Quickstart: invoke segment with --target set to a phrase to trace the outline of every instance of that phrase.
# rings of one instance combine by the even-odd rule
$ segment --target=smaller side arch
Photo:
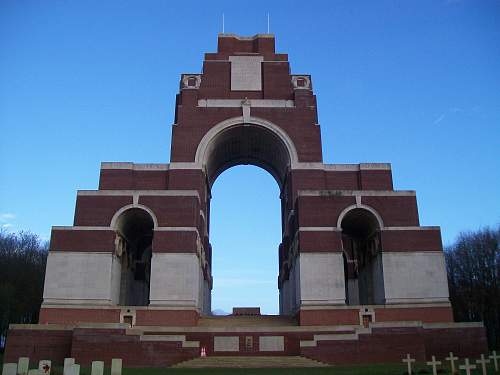
[[[369,206],[362,204],[354,204],[345,208],[339,215],[337,222],[337,228],[341,228],[342,221],[347,214],[352,210],[357,209],[364,209],[368,211],[373,214],[376,219],[378,223],[379,229],[383,229],[384,228],[384,224],[381,216],[376,210]]]
[[[158,221],[156,216],[152,210],[146,206],[139,204],[130,204],[120,208],[120,209],[116,211],[111,220],[110,224],[110,228],[115,229],[116,229],[117,225],[117,222],[121,215],[126,211],[130,209],[135,208],[141,209],[147,212],[151,217],[153,221],[154,227],[154,229],[158,228]]]

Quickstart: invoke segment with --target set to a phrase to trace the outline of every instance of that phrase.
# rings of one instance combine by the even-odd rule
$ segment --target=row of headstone
[[[475,361],[477,365],[471,364],[469,358],[464,358],[464,364],[458,366],[458,370],[464,370],[466,375],[471,375],[471,370],[477,369],[478,364],[482,371],[482,375],[487,375],[487,366],[493,359],[493,364],[495,369],[495,373],[499,371],[499,363],[500,355],[497,355],[496,351],[492,351],[492,354],[486,359],[484,354],[481,354],[481,358]],[[457,368],[455,362],[459,361],[458,357],[454,356],[452,352],[450,352],[448,357],[445,358],[445,360],[450,362],[450,367],[452,375],[457,373]],[[408,375],[412,375],[412,365],[416,360],[409,355],[411,354],[407,354],[406,358],[402,358],[402,362],[407,364],[407,371]],[[443,363],[440,361],[436,361],[435,356],[432,356],[432,361],[425,362],[427,365],[432,367],[433,375],[437,375],[438,367]]]
[[[29,357],[20,357],[17,363],[3,363],[2,375],[51,375],[51,360],[43,360],[39,361],[38,369],[29,369]],[[63,375],[80,375],[80,365],[75,363],[75,358],[64,358],[64,364]],[[91,375],[104,375],[104,361],[92,361]],[[111,364],[111,375],[121,375],[122,371],[122,359],[112,359]]]

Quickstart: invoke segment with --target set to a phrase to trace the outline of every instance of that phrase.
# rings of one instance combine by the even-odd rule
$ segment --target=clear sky
[[[441,225],[444,244],[450,244],[459,232],[500,223],[500,0],[283,1],[217,1],[39,0],[0,0],[0,226],[11,231],[30,230],[48,239],[51,225],[71,225],[77,189],[97,189],[100,161],[168,162],[175,100],[181,73],[200,72],[204,52],[216,51],[217,33],[221,31],[221,14],[225,13],[225,31],[245,35],[267,32],[266,15],[269,11],[271,32],[276,35],[278,52],[288,53],[293,73],[312,74],[322,132],[324,162],[331,163],[392,162],[395,189],[416,189],[422,225]],[[211,242],[214,248],[214,279],[213,307],[228,311],[235,305],[258,305],[267,313],[277,312],[277,247],[280,241],[279,194],[277,184],[268,173],[255,167],[239,166],[224,172],[213,187]]]

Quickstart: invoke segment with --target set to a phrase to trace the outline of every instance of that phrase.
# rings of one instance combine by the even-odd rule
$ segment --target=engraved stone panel
[[[262,336],[260,337],[259,338],[259,350],[263,352],[266,351],[274,351],[272,352],[284,351],[284,336]]]
[[[263,56],[228,56],[231,63],[231,91],[258,91],[262,90],[262,83],[261,64],[263,60]]]
[[[238,352],[239,350],[239,337],[237,336],[215,336],[214,339],[214,350],[215,352],[220,351],[226,351]]]

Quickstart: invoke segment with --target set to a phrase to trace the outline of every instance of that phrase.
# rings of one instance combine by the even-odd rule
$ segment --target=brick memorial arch
[[[452,352],[461,355],[475,355],[486,351],[484,328],[480,323],[454,323],[448,293],[447,279],[439,227],[420,227],[415,191],[394,191],[390,164],[374,163],[350,164],[323,164],[316,101],[310,75],[291,75],[287,54],[276,54],[274,35],[247,37],[219,34],[217,53],[206,53],[201,74],[182,74],[172,130],[171,160],[170,164],[102,163],[98,190],[78,190],[73,227],[53,227],[39,325],[11,325],[5,355],[7,362],[20,356],[57,361],[72,356],[80,363],[122,357],[126,366],[164,366],[200,356],[202,347],[208,355],[302,355],[329,363],[380,362],[398,361],[409,352],[419,360]],[[212,248],[209,240],[210,190],[219,173],[238,164],[252,164],[266,169],[276,180],[280,188],[282,239],[279,249],[279,316],[211,316]]]

